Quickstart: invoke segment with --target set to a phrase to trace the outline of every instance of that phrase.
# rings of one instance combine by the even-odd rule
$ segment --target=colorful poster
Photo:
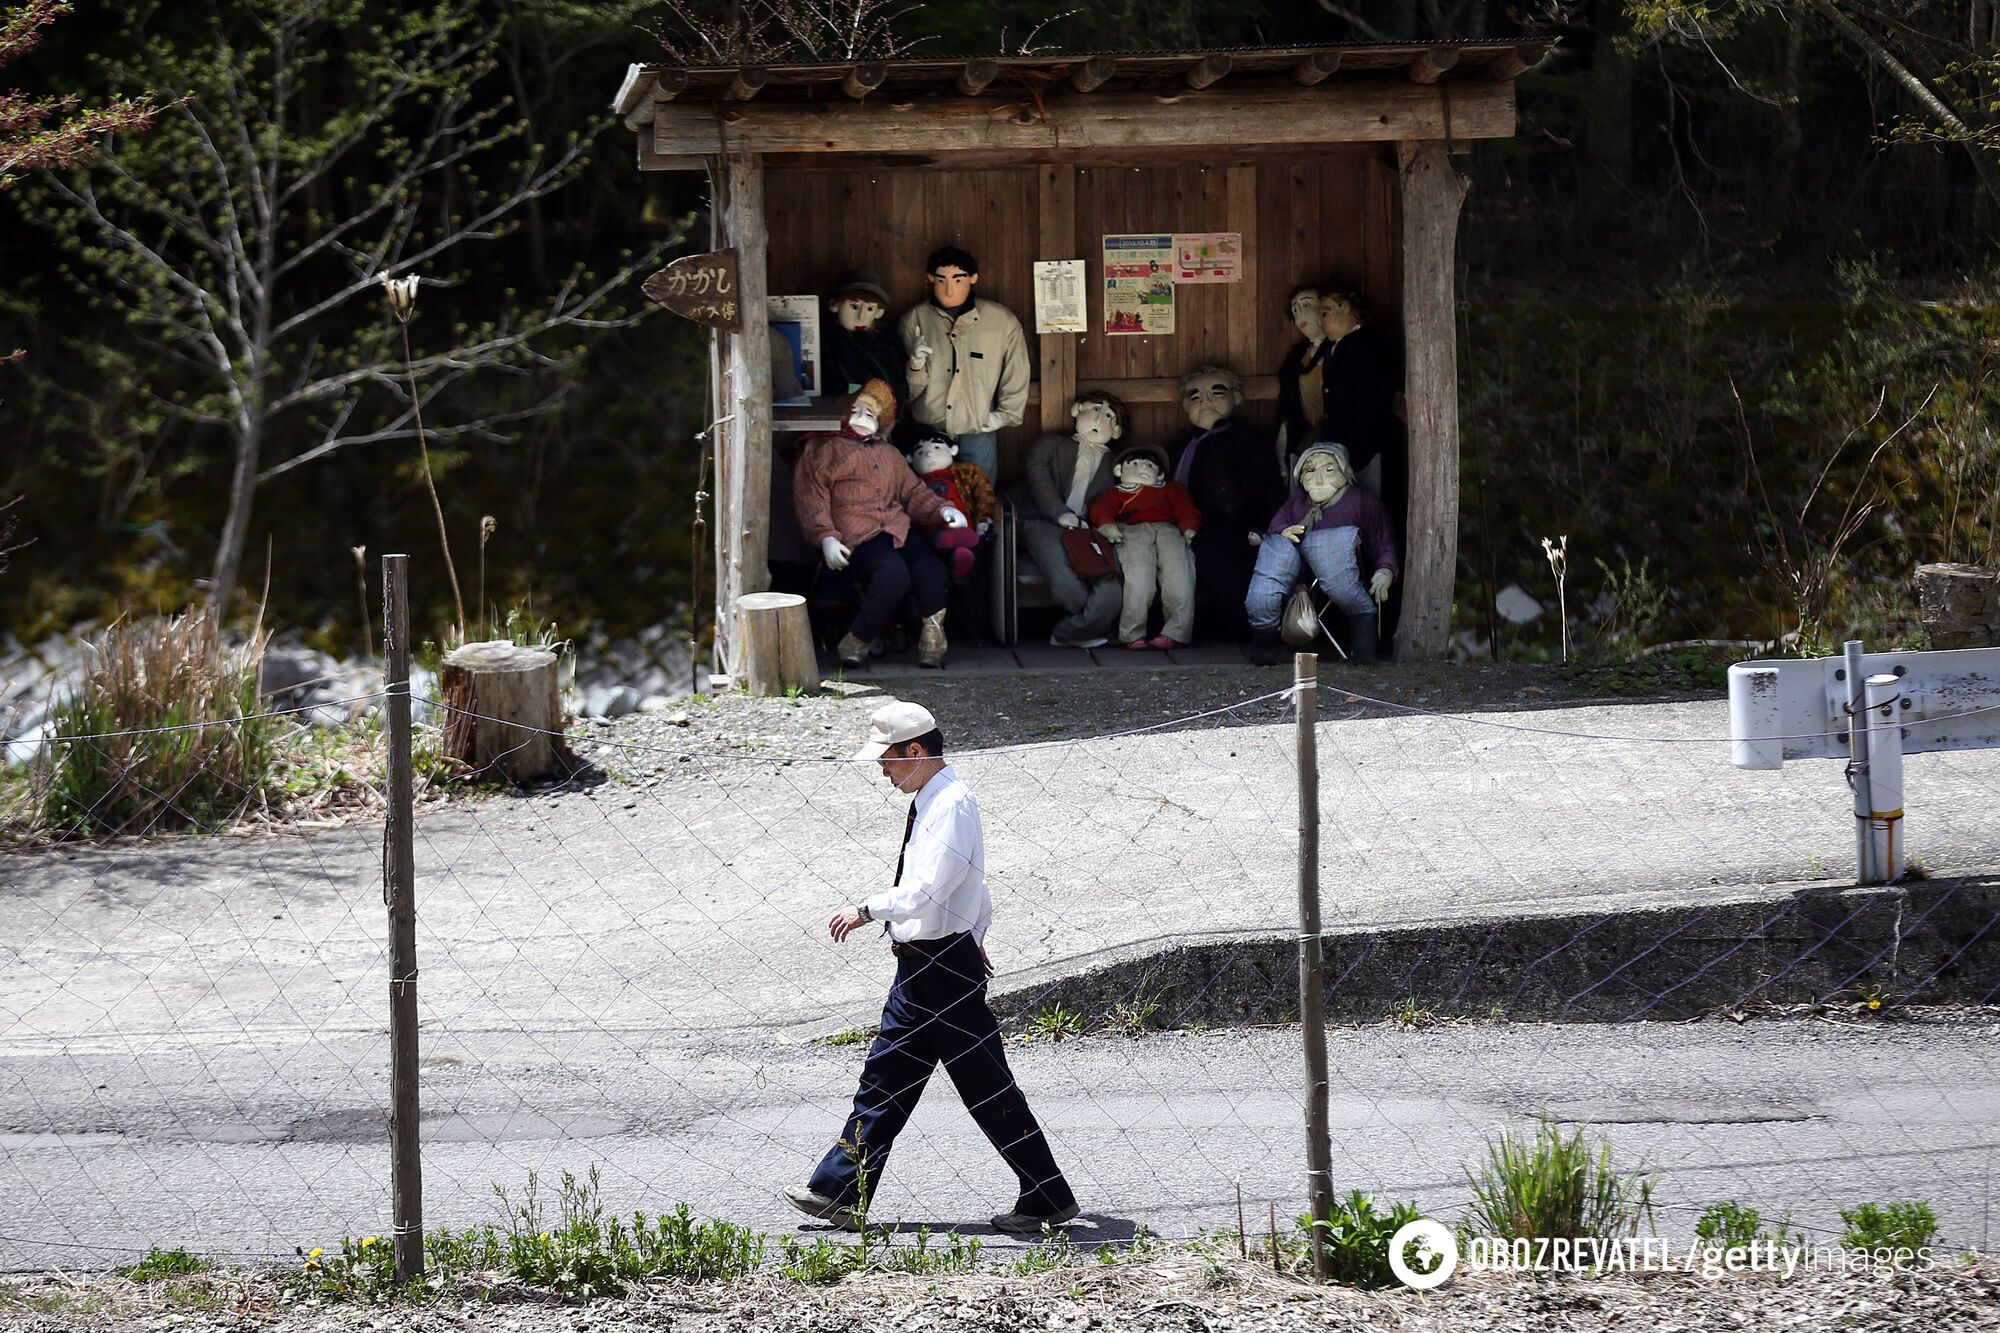
[[[1104,235],[1104,330],[1111,335],[1167,335],[1175,332],[1174,270],[1175,262],[1174,237],[1169,234]]]
[[[1085,292],[1086,260],[1037,261],[1033,265],[1037,333],[1083,333],[1087,331],[1087,316]]]
[[[1235,283],[1241,281],[1242,241],[1239,233],[1196,233],[1175,235],[1175,282],[1192,284]]]

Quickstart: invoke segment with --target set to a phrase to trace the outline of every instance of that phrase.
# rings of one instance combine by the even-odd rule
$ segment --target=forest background
[[[1472,181],[1459,252],[1464,481],[1456,626],[1506,657],[1548,656],[1562,639],[1554,617],[1510,627],[1494,605],[1510,582],[1555,602],[1541,537],[1568,537],[1568,606],[1582,638],[1604,645],[1794,634],[1808,651],[1851,632],[1900,641],[1916,619],[1908,573],[1924,560],[1994,561],[2000,537],[1994,174],[1995,20],[1990,1],[1578,0],[1534,5],[1474,0],[1103,0],[1076,9],[1022,0],[935,0],[872,13],[880,36],[916,55],[1514,36],[1554,38],[1555,53],[1520,80],[1519,135],[1457,159]],[[227,404],[184,363],[165,285],[108,248],[79,197],[114,210],[119,163],[190,215],[217,204],[217,189],[176,168],[209,108],[274,68],[296,68],[295,109],[247,128],[280,161],[326,151],[353,110],[406,70],[382,44],[416,36],[421,14],[446,14],[463,54],[366,128],[376,136],[298,194],[280,228],[303,247],[390,190],[448,102],[462,152],[407,198],[417,241],[513,190],[517,206],[431,267],[409,327],[439,501],[471,603],[532,606],[571,634],[684,622],[692,593],[698,434],[707,423],[704,331],[663,315],[649,317],[621,266],[706,245],[699,174],[637,172],[607,103],[627,62],[660,60],[728,6],[692,0],[666,10],[625,0],[455,0],[434,11],[374,0],[206,0],[175,6],[83,0],[0,74],[0,86],[97,103],[143,88],[168,105],[154,130],[116,136],[106,157],[55,173],[28,172],[0,196],[0,497],[2,626],[22,643],[128,610],[173,610],[211,594],[239,460]],[[270,317],[314,314],[252,377],[261,385],[338,384],[269,418],[229,608],[252,613],[268,577],[267,621],[342,655],[364,647],[357,550],[433,552],[437,520],[409,423],[397,328],[380,293],[357,284],[367,252],[330,242],[297,268]],[[434,560],[418,559],[414,591],[420,623],[450,624],[454,592]],[[438,352],[506,342],[476,374]]]

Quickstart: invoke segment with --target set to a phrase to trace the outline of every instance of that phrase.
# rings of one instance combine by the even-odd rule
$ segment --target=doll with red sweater
[[[916,476],[947,504],[956,508],[972,522],[970,527],[948,527],[933,523],[923,525],[937,551],[948,563],[953,581],[962,583],[973,573],[978,545],[998,517],[998,504],[989,480],[981,469],[972,463],[955,461],[959,446],[950,437],[932,429],[920,437],[910,452],[910,465]]]
[[[1201,516],[1186,486],[1166,480],[1167,456],[1158,446],[1140,445],[1123,449],[1112,464],[1117,486],[1099,495],[1089,508],[1089,523],[1118,548],[1124,587],[1119,636],[1128,650],[1167,649],[1186,645],[1191,637],[1194,612],[1195,568],[1191,545],[1201,526]],[[1147,637],[1148,620],[1156,588],[1166,621],[1159,636]]]

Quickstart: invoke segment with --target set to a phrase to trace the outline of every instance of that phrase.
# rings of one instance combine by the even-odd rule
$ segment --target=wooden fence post
[[[1308,1088],[1306,1125],[1310,1212],[1314,1224],[1310,1240],[1315,1278],[1323,1283],[1328,1277],[1328,1264],[1321,1224],[1330,1222],[1333,1198],[1330,1170],[1329,1081],[1324,1014],[1324,978],[1319,887],[1319,780],[1316,739],[1318,670],[1316,653],[1296,653],[1294,693],[1299,798],[1298,863],[1300,1005]]]
[[[419,1153],[418,1038],[413,817],[412,711],[409,684],[408,556],[393,553],[383,558],[385,613],[385,682],[388,750],[383,894],[388,916],[391,1077],[390,1150],[394,1273],[399,1284],[421,1279],[424,1269],[421,1159]]]

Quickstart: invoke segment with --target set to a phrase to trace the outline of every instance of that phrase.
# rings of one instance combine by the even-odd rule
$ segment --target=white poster
[[[1036,333],[1083,333],[1087,331],[1086,290],[1086,261],[1079,259],[1051,261],[1038,261],[1033,264],[1035,293]]]
[[[820,305],[818,296],[807,295],[772,295],[768,297],[768,318],[771,328],[782,335],[793,351],[797,381],[801,387],[799,395],[776,400],[776,406],[806,406],[821,392]]]

